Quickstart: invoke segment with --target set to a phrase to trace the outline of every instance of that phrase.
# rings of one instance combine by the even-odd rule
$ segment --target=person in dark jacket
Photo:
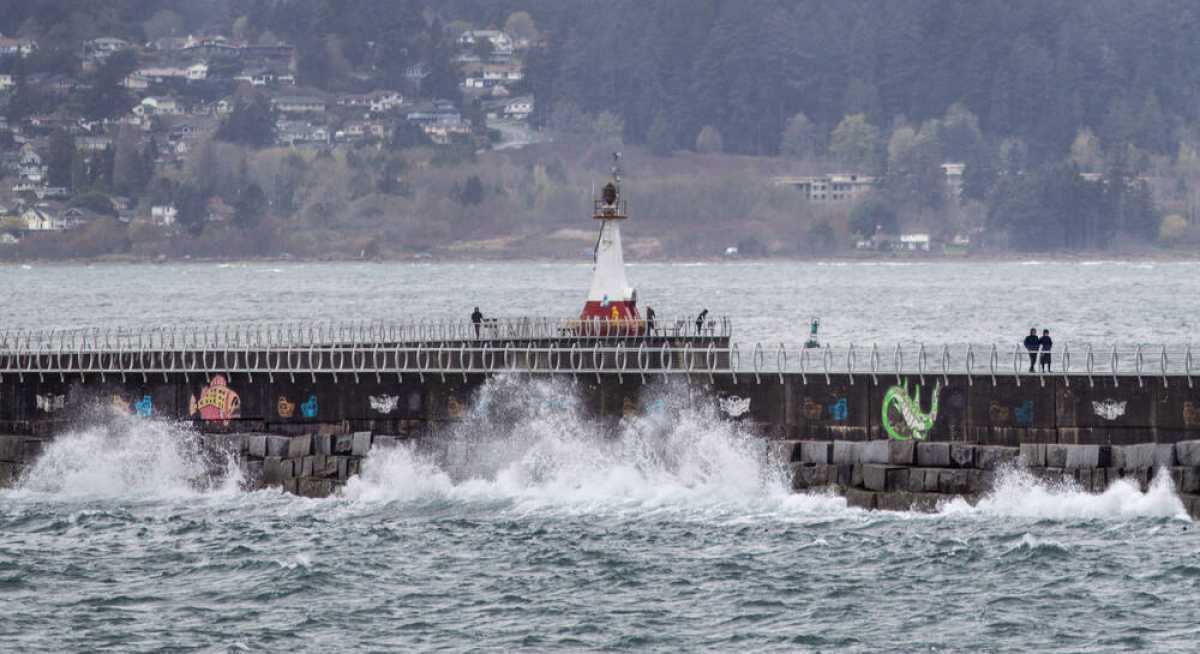
[[[704,324],[706,320],[708,313],[707,307],[697,316],[696,322],[696,333],[698,336],[702,333]]]
[[[647,305],[646,316],[647,336],[653,336],[655,325],[655,313],[652,307],[648,306]]]
[[[1040,347],[1040,341],[1035,328],[1031,328],[1029,335],[1024,340],[1024,346],[1029,353],[1029,373],[1035,372],[1035,366],[1037,362],[1037,354]]]
[[[1043,334],[1039,341],[1039,345],[1041,353],[1040,365],[1042,372],[1049,372],[1051,368],[1051,353],[1053,342],[1049,334],[1049,330],[1043,330]]]
[[[480,337],[481,324],[483,320],[483,315],[478,307],[476,306],[470,317],[473,324],[475,335],[477,339]]]

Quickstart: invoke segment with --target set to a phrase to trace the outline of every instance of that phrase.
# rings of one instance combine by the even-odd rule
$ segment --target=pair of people
[[[1052,357],[1051,353],[1053,342],[1048,329],[1044,329],[1039,339],[1036,328],[1031,328],[1029,335],[1024,340],[1024,346],[1029,354],[1030,362],[1029,373],[1035,372],[1035,367],[1039,362],[1040,353],[1040,371],[1049,372],[1051,368]]]

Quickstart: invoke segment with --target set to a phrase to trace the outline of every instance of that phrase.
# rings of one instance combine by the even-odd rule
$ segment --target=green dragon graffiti
[[[927,413],[923,412],[921,406],[921,386],[917,384],[915,396],[909,394],[909,383],[906,378],[903,386],[890,386],[884,395],[882,405],[882,423],[890,438],[901,441],[913,439],[918,440],[926,440],[937,419],[939,404],[940,382],[936,383],[933,390],[931,410]],[[893,425],[893,413],[898,413],[901,423]],[[892,411],[893,405],[897,411]]]

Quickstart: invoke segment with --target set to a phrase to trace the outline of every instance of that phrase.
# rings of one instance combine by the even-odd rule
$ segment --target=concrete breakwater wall
[[[327,494],[356,473],[369,446],[438,435],[445,424],[464,419],[480,387],[500,373],[553,383],[576,396],[586,417],[613,421],[647,412],[660,404],[701,407],[764,438],[793,446],[783,458],[794,463],[797,488],[835,486],[857,505],[879,508],[924,504],[950,495],[977,496],[989,487],[997,464],[1024,455],[1024,463],[1046,477],[1070,475],[1083,489],[1098,491],[1117,478],[1148,476],[1145,455],[1126,456],[1126,445],[1141,453],[1153,450],[1189,503],[1196,490],[1190,442],[1200,440],[1200,391],[1188,376],[1015,376],[923,374],[895,375],[734,371],[704,350],[671,353],[673,364],[653,369],[622,368],[613,352],[592,357],[606,365],[555,371],[547,359],[536,369],[478,372],[422,369],[404,372],[211,370],[68,375],[56,373],[8,374],[0,384],[0,432],[11,435],[0,439],[0,485],[8,482],[41,453],[49,438],[93,419],[97,408],[138,417],[188,421],[211,442],[238,453],[251,484],[277,485],[299,494]]]
[[[1200,519],[1200,440],[1128,445],[1089,445],[1029,443],[1014,447],[961,443],[878,440],[865,442],[835,441],[783,441],[772,444],[778,453],[791,466],[794,490],[803,491],[831,489],[845,496],[849,505],[866,509],[934,511],[952,499],[961,498],[973,504],[983,495],[994,490],[998,474],[1020,467],[1042,482],[1067,485],[1088,493],[1101,493],[1118,480],[1126,480],[1146,491],[1156,475],[1168,475],[1188,514]]]

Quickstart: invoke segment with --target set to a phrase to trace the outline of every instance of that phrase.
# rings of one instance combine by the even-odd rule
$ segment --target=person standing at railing
[[[698,316],[696,320],[696,335],[698,336],[702,335],[704,324],[708,314],[707,308],[704,308]]]
[[[480,338],[480,332],[483,319],[483,315],[478,307],[476,306],[470,317],[471,321],[473,324],[476,340]]]
[[[647,306],[646,311],[646,316],[647,336],[653,336],[655,325],[655,313],[652,307]]]
[[[1039,341],[1039,348],[1041,352],[1040,367],[1041,365],[1041,372],[1050,372],[1051,366],[1051,353],[1053,342],[1050,336],[1048,329],[1044,329],[1043,334]]]
[[[1040,347],[1040,339],[1038,338],[1036,328],[1031,328],[1029,335],[1024,340],[1024,346],[1029,353],[1030,364],[1029,365],[1029,373],[1035,372],[1035,367],[1037,363],[1038,351]]]

